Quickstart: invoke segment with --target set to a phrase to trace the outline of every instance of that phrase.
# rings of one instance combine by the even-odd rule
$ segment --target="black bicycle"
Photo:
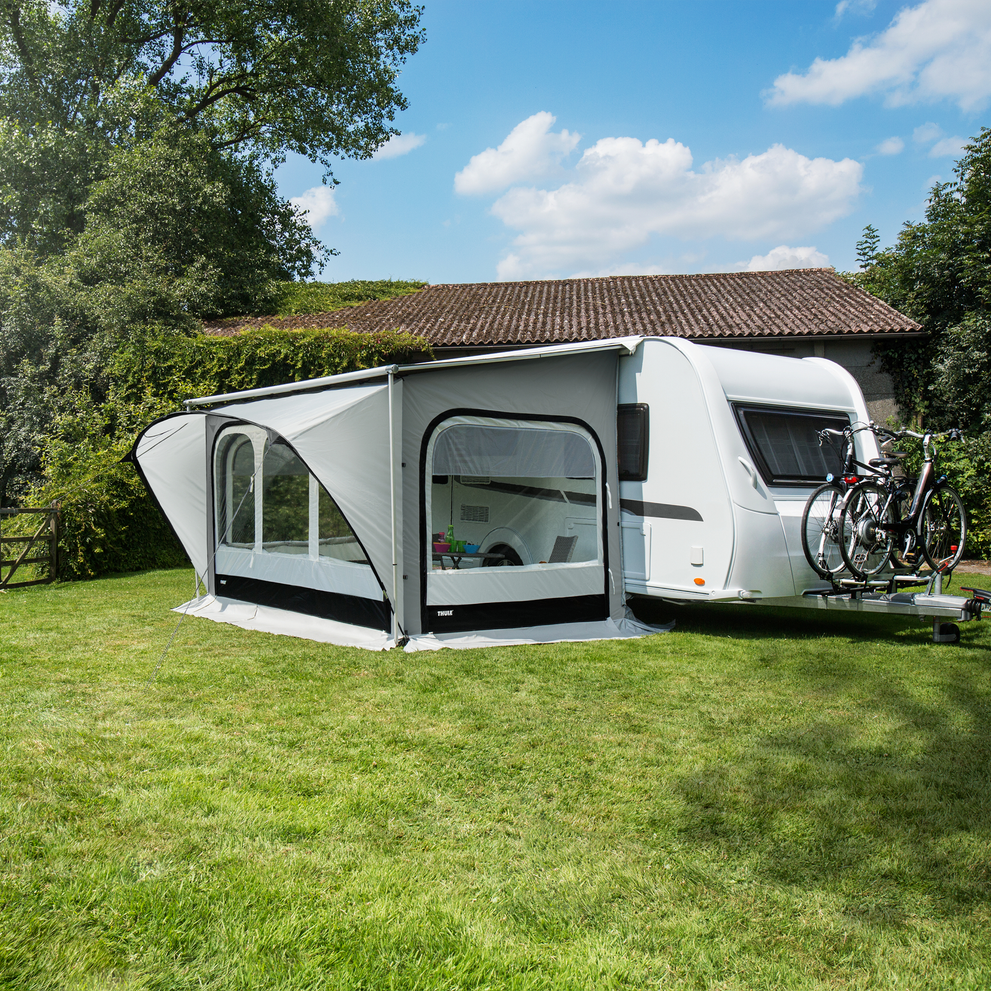
[[[939,435],[903,430],[896,432],[875,428],[876,434],[887,442],[908,436],[923,439],[923,465],[917,479],[899,478],[889,467],[879,478],[859,480],[848,493],[840,512],[837,540],[844,564],[857,579],[869,580],[893,562],[897,568],[915,570],[925,561],[934,572],[951,572],[963,555],[967,528],[965,512],[960,496],[938,472],[935,439],[959,440],[962,436],[958,429]]]
[[[891,456],[871,460],[866,464],[855,459],[855,434],[865,430],[877,431],[874,424],[858,423],[839,430],[826,428],[816,432],[820,447],[835,440],[842,440],[844,445],[840,474],[826,476],[826,481],[813,491],[806,503],[801,522],[802,547],[809,564],[823,578],[833,580],[847,569],[840,542],[840,517],[853,489],[863,478],[861,471],[874,476],[883,476],[895,461]]]

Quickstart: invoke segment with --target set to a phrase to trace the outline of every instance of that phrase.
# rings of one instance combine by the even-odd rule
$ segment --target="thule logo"
[[[437,610],[436,616],[440,617],[452,617],[454,610],[452,609],[448,609],[446,610]]]

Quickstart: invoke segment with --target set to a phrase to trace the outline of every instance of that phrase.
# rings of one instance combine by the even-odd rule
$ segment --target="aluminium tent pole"
[[[387,382],[388,402],[389,434],[390,499],[391,525],[392,579],[393,637],[395,644],[399,644],[399,610],[396,511],[395,462],[393,408],[393,387],[395,375],[395,365],[389,369]]]

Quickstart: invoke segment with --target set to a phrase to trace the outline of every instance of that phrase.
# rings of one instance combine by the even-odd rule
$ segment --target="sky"
[[[893,244],[903,224],[924,219],[927,194],[935,182],[949,182],[964,144],[991,121],[991,0],[927,0],[913,4],[872,0],[525,0],[422,0],[427,41],[407,62],[398,83],[410,105],[394,122],[401,132],[368,161],[341,160],[333,169],[338,186],[321,185],[322,168],[295,156],[276,171],[280,193],[304,209],[318,238],[338,251],[319,275],[322,280],[417,279],[434,284],[666,273],[691,273],[828,266],[856,269],[856,244],[868,223],[879,230],[882,247]]]

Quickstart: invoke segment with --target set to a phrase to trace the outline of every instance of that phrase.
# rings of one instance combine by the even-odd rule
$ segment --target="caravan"
[[[762,601],[810,603],[809,594],[828,587],[809,567],[802,549],[799,522],[808,493],[833,467],[834,454],[817,444],[816,430],[868,419],[862,396],[850,374],[825,359],[792,359],[699,345],[679,339],[635,337],[385,368],[188,401],[186,410],[155,422],[138,437],[131,456],[189,556],[206,593],[182,607],[192,613],[257,629],[373,648],[453,646],[630,636],[650,632],[627,609],[630,597],[651,596],[673,601]],[[860,460],[878,455],[872,434],[857,433]]]

